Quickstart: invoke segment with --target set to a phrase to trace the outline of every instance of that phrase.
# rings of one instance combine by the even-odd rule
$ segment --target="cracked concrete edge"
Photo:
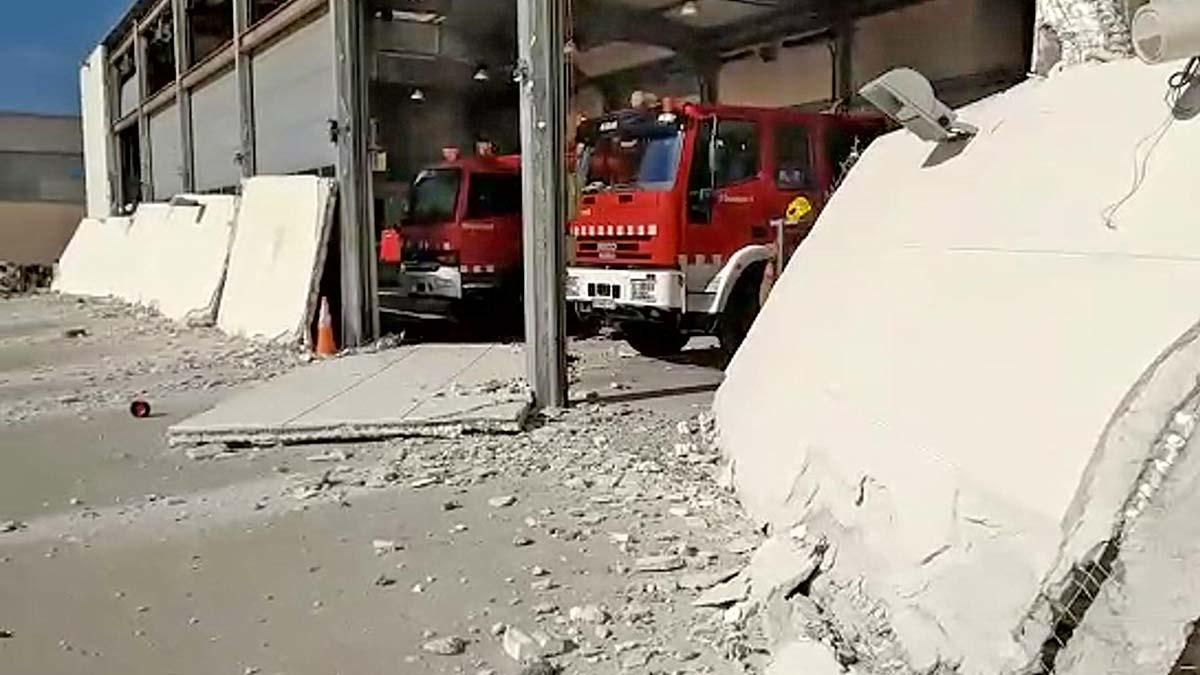
[[[338,425],[290,426],[266,426],[259,428],[233,427],[191,430],[175,429],[168,431],[167,440],[171,447],[189,447],[212,444],[267,446],[322,442],[344,442],[384,440],[406,437],[453,437],[469,434],[516,434],[524,430],[531,408],[527,405],[517,416],[509,420],[472,419],[448,421],[444,423],[412,422],[361,423]]]
[[[1168,425],[1177,407],[1197,385],[1200,359],[1200,323],[1196,323],[1169,345],[1134,384],[1115,410],[1102,433],[1061,526],[1063,537],[1055,563],[1042,580],[1038,597],[1032,599],[1027,617],[1015,631],[1026,652],[1033,655],[1050,635],[1055,621],[1050,602],[1067,586],[1070,573],[1077,564],[1087,560],[1114,535],[1121,516],[1120,512],[1163,428]]]

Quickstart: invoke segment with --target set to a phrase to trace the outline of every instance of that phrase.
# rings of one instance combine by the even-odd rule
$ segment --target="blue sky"
[[[90,51],[115,24],[125,10],[132,4],[132,0],[0,0],[0,110],[62,114],[77,114],[79,110],[79,94],[78,85],[79,67]]]

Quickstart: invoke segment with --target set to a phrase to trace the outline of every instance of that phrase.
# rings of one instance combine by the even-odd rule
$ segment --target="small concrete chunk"
[[[638,558],[635,563],[635,568],[641,572],[668,572],[681,569],[685,567],[685,563],[679,556],[665,555]]]
[[[462,654],[466,650],[467,642],[461,638],[456,636],[450,636],[442,638],[431,640],[422,644],[422,649],[427,652],[434,654],[446,656],[450,656]]]
[[[510,495],[504,495],[491,498],[488,501],[489,506],[493,508],[504,508],[509,507],[517,503],[517,497]]]
[[[581,607],[577,606],[570,609],[568,615],[571,621],[592,624],[604,624],[610,622],[610,615],[602,608],[597,605],[592,604]]]
[[[732,580],[709,589],[702,593],[691,605],[698,607],[726,607],[744,601],[750,594],[750,582],[741,576]]]
[[[806,675],[843,675],[844,671],[838,662],[833,651],[823,644],[809,640],[803,640],[787,645],[776,653],[772,662],[765,672],[766,675],[794,675],[802,673]]]

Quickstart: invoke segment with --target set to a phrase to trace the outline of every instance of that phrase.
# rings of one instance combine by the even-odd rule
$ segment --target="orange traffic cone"
[[[337,353],[337,349],[333,332],[332,319],[327,298],[322,296],[319,316],[315,351],[318,356],[323,357],[333,356]]]

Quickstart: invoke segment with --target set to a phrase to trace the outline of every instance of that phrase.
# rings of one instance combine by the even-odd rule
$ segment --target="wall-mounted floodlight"
[[[1135,50],[1140,58],[1148,64],[1155,64],[1189,57],[1193,57],[1182,71],[1171,77],[1168,98],[1174,118],[1183,121],[1190,120],[1200,116],[1200,56],[1200,7],[1200,3],[1193,0],[1153,0],[1136,10],[1131,22],[1131,30]]]
[[[1139,8],[1133,16],[1131,28],[1135,50],[1140,58],[1147,63],[1154,64],[1200,55],[1200,3],[1193,0],[1153,0]]]
[[[863,87],[859,93],[868,101],[923,140],[937,142],[953,140],[977,133],[977,128],[959,120],[953,110],[936,98],[932,85],[921,73],[908,68],[899,68],[888,72]]]

